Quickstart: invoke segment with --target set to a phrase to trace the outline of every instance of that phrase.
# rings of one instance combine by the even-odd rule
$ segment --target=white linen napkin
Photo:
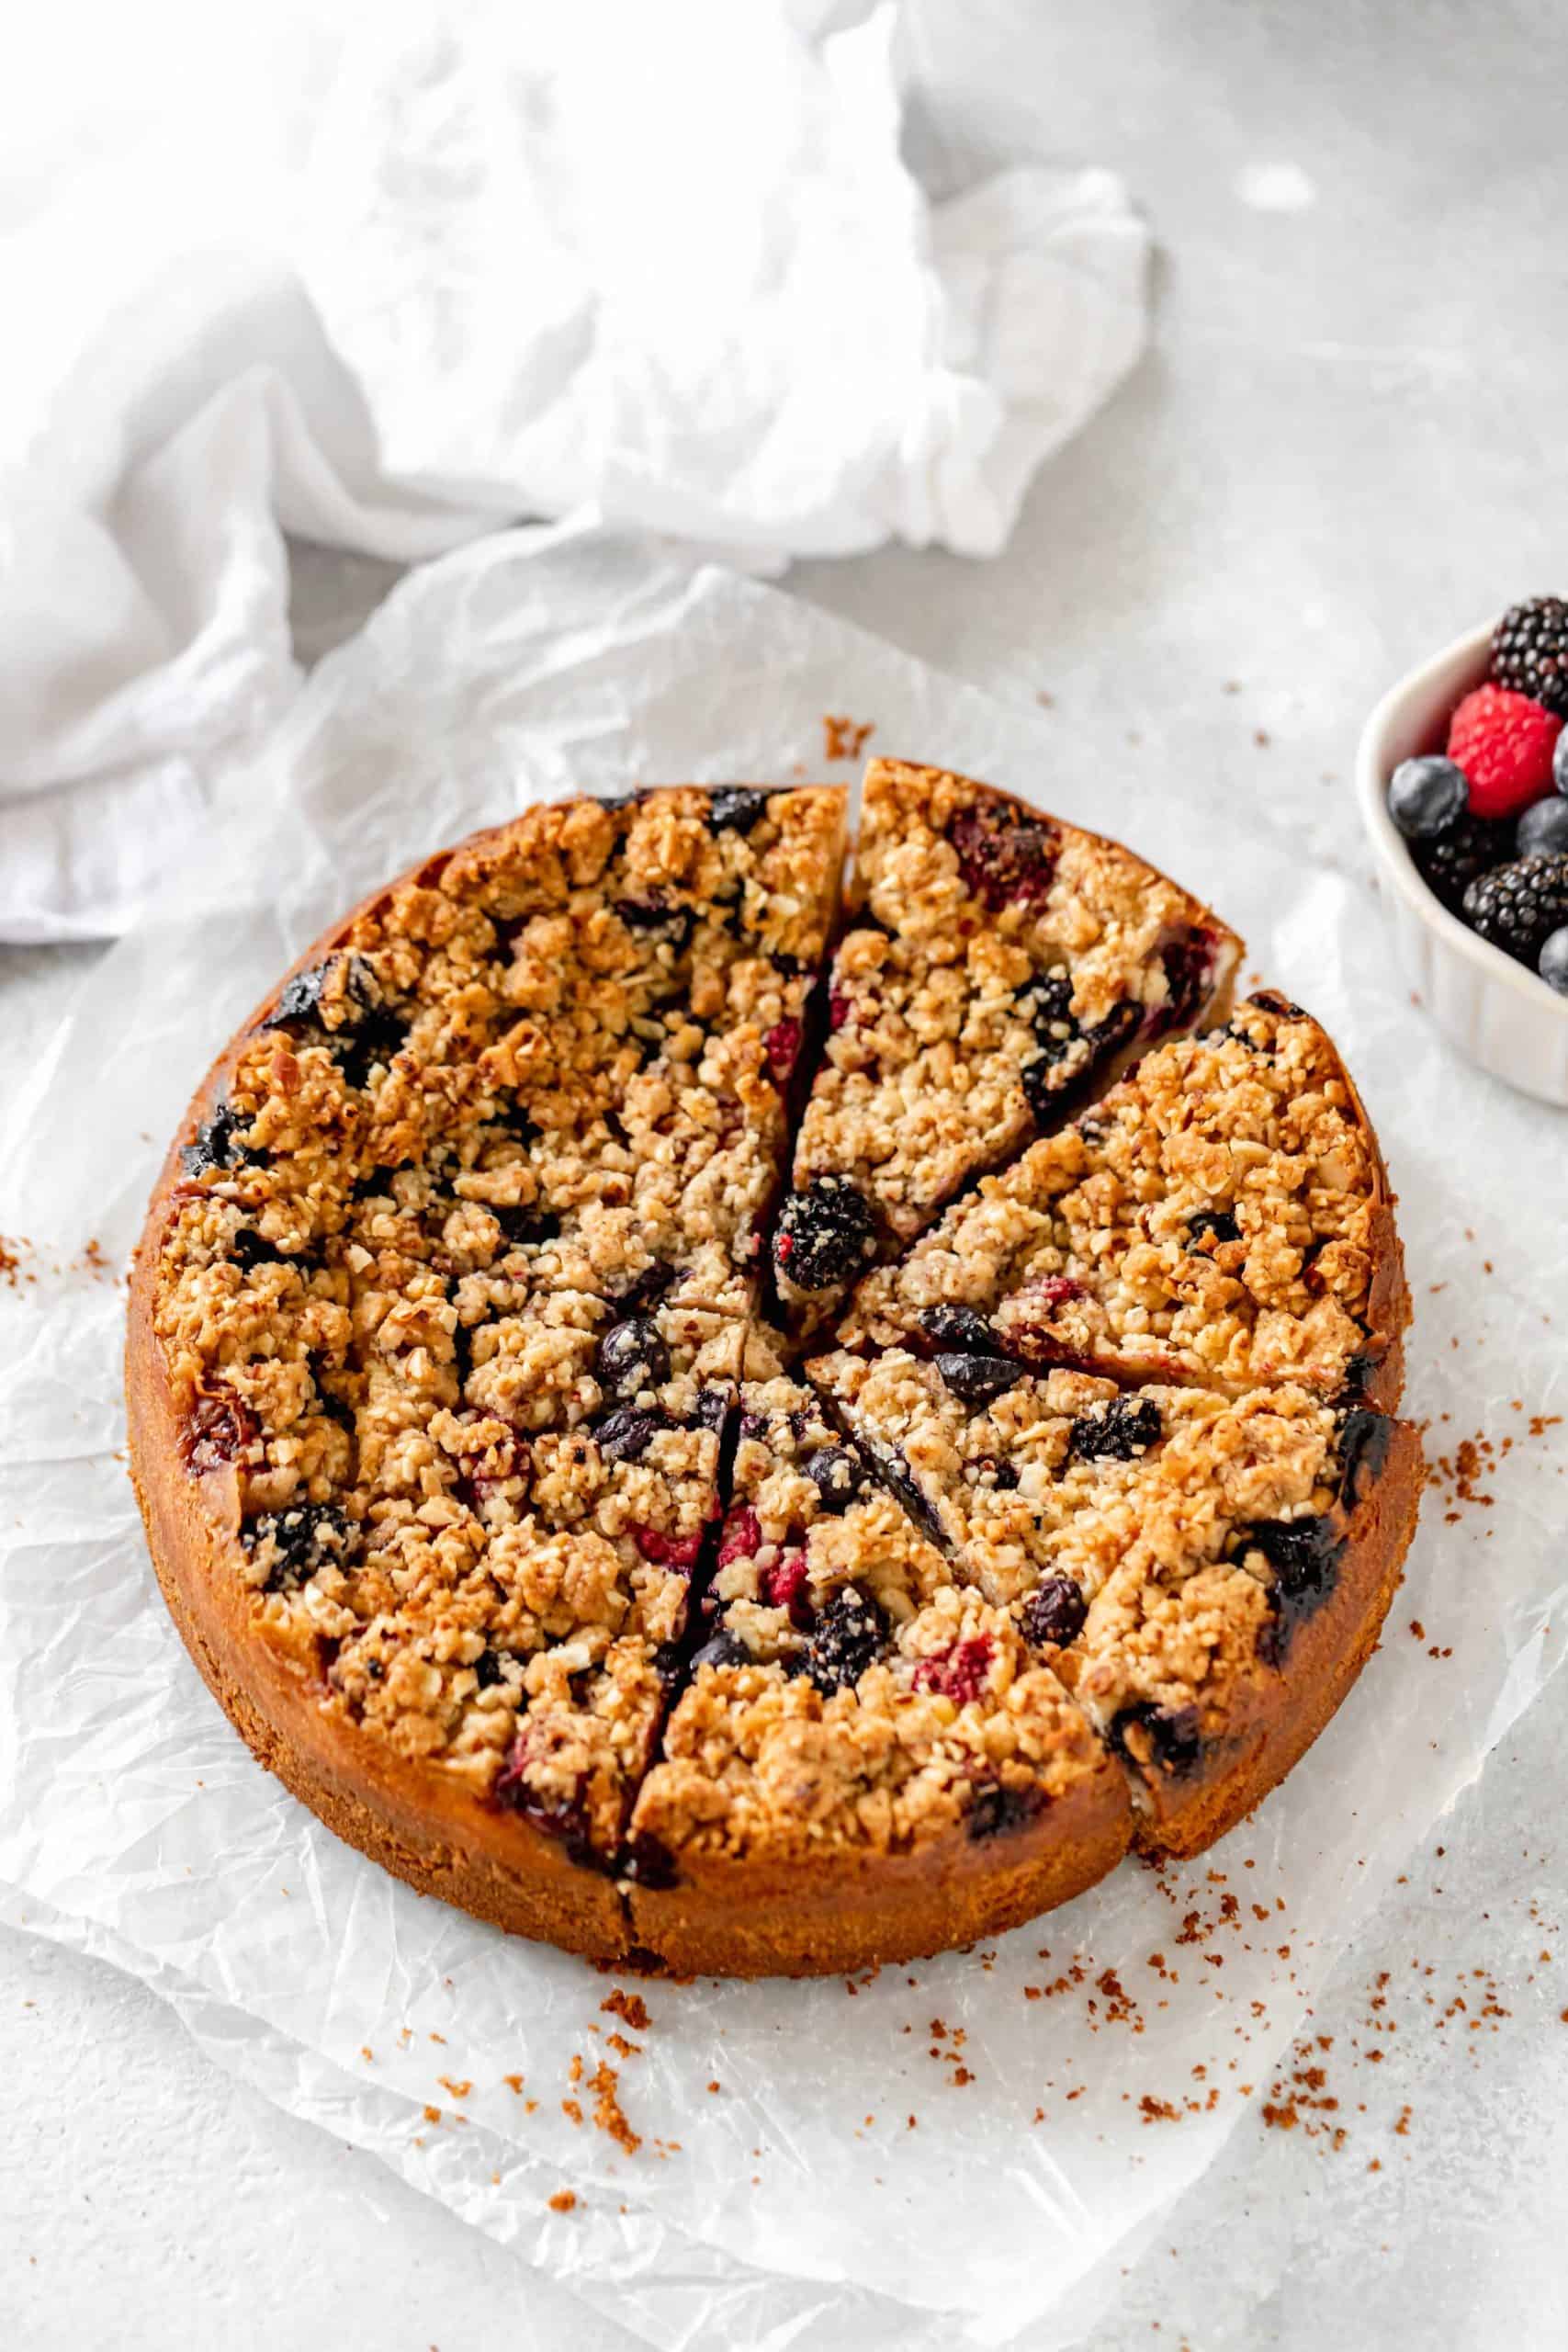
[[[576,0],[569,9],[447,4],[381,7],[337,36],[286,7],[223,59],[189,51],[177,108],[143,114],[89,173],[69,140],[31,177],[0,178],[0,312],[8,322],[0,414],[0,939],[37,941],[115,933],[135,918],[209,795],[212,775],[274,720],[299,686],[288,628],[288,533],[410,563],[517,518],[579,513],[777,570],[795,555],[855,552],[894,537],[987,556],[1004,544],[1032,471],[1099,405],[1138,355],[1145,331],[1145,232],[1110,174],[1019,168],[933,208],[901,161],[892,7],[859,14],[726,0]],[[0,109],[0,132],[31,104],[27,61]]]

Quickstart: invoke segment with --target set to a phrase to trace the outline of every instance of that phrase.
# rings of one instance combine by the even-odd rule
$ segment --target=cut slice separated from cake
[[[1242,943],[1205,906],[1121,845],[1061,821],[987,786],[939,770],[878,759],[867,768],[848,932],[835,951],[828,1001],[829,1034],[795,1144],[791,1190],[774,1233],[773,1265],[779,1297],[807,1323],[821,1323],[864,1269],[916,1238],[970,1180],[1065,1117],[1152,1040],[1224,1017]]]
[[[633,1912],[639,1932],[675,1965],[744,1973],[818,1963],[831,1951],[843,1967],[885,1951],[994,1932],[1098,1877],[1126,1849],[1133,1824],[1122,1777],[1045,1659],[1031,1650],[1010,1615],[956,1582],[947,1563],[853,1453],[810,1389],[781,1373],[743,1385],[730,1503],[704,1611],[705,1636],[632,1815]]]
[[[1232,1397],[1201,1387],[1148,1386],[1129,1394],[1110,1382],[1062,1368],[1036,1373],[1000,1358],[957,1354],[929,1362],[895,1349],[870,1360],[842,1351],[813,1361],[807,1370],[856,1447],[947,1554],[954,1577],[1009,1614],[1134,1774],[1141,1842],[1180,1852],[1213,1836],[1273,1784],[1325,1720],[1377,1634],[1414,1522],[1420,1453],[1413,1430],[1364,1404],[1334,1405],[1290,1384]]]
[[[849,1345],[913,1344],[935,1353],[972,1352],[1039,1364],[1067,1363],[1124,1382],[1187,1380],[1236,1395],[1265,1382],[1294,1382],[1329,1398],[1355,1395],[1389,1406],[1398,1401],[1408,1299],[1387,1178],[1372,1131],[1332,1042],[1314,1020],[1281,998],[1265,993],[1239,1006],[1227,1027],[1156,1047],[1087,1113],[979,1183],[896,1264],[868,1274],[839,1327]]]

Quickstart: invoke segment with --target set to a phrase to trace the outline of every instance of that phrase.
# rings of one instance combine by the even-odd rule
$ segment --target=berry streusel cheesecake
[[[740,1974],[847,1969],[993,1934],[1088,1886],[1129,1849],[1197,1851],[1267,1792],[1322,1726],[1374,1644],[1415,1520],[1419,1455],[1396,1407],[1406,1300],[1387,1184],[1370,1125],[1328,1039],[1299,1009],[1263,996],[1226,1019],[1239,942],[1204,909],[1127,853],[964,778],[878,762],[869,775],[850,929],[838,921],[845,804],[838,791],[672,788],[538,808],[425,862],[317,942],[214,1067],[163,1170],[133,1275],[128,1370],[132,1467],[166,1600],[207,1679],[260,1758],[340,1834],[423,1890],[572,1951]]]

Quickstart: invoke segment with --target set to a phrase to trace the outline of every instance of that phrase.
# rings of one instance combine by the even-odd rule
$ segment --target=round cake
[[[1241,943],[1210,910],[1123,848],[951,773],[878,761],[868,769],[847,892],[842,792],[677,787],[534,808],[392,882],[310,948],[209,1071],[159,1179],[133,1272],[127,1365],[131,1466],[163,1592],[203,1676],[256,1756],[336,1832],[415,1886],[516,1931],[597,1958],[736,1975],[847,1971],[991,1936],[1081,1891],[1128,1853],[1196,1853],[1262,1798],[1314,1738],[1374,1646],[1416,1521],[1420,1451],[1397,1410],[1408,1302],[1384,1167],[1358,1095],[1318,1023],[1278,995],[1232,1003]]]

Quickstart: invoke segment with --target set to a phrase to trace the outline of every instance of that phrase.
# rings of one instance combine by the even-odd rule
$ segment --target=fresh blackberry
[[[774,1261],[780,1275],[797,1290],[809,1292],[837,1289],[852,1282],[875,1254],[877,1227],[871,1208],[849,1178],[824,1174],[788,1196],[781,1213],[773,1243]]]
[[[1108,1458],[1127,1461],[1160,1440],[1162,1426],[1157,1407],[1151,1400],[1120,1396],[1075,1419],[1069,1431],[1069,1453],[1082,1459]]]
[[[1524,856],[1478,877],[1464,892],[1463,911],[1473,931],[1517,959],[1533,966],[1548,935],[1568,922],[1568,854]]]
[[[1459,911],[1467,887],[1472,880],[1507,858],[1513,847],[1513,829],[1506,820],[1492,820],[1466,815],[1435,841],[1423,842],[1412,850],[1418,869],[1437,898],[1452,911]]]
[[[811,1637],[806,1668],[811,1679],[825,1697],[838,1690],[853,1687],[880,1654],[887,1634],[886,1618],[875,1600],[854,1584],[847,1584],[824,1603]]]
[[[1509,607],[1497,624],[1492,639],[1490,677],[1495,684],[1530,697],[1559,717],[1568,718],[1568,601],[1553,596],[1536,596]]]

